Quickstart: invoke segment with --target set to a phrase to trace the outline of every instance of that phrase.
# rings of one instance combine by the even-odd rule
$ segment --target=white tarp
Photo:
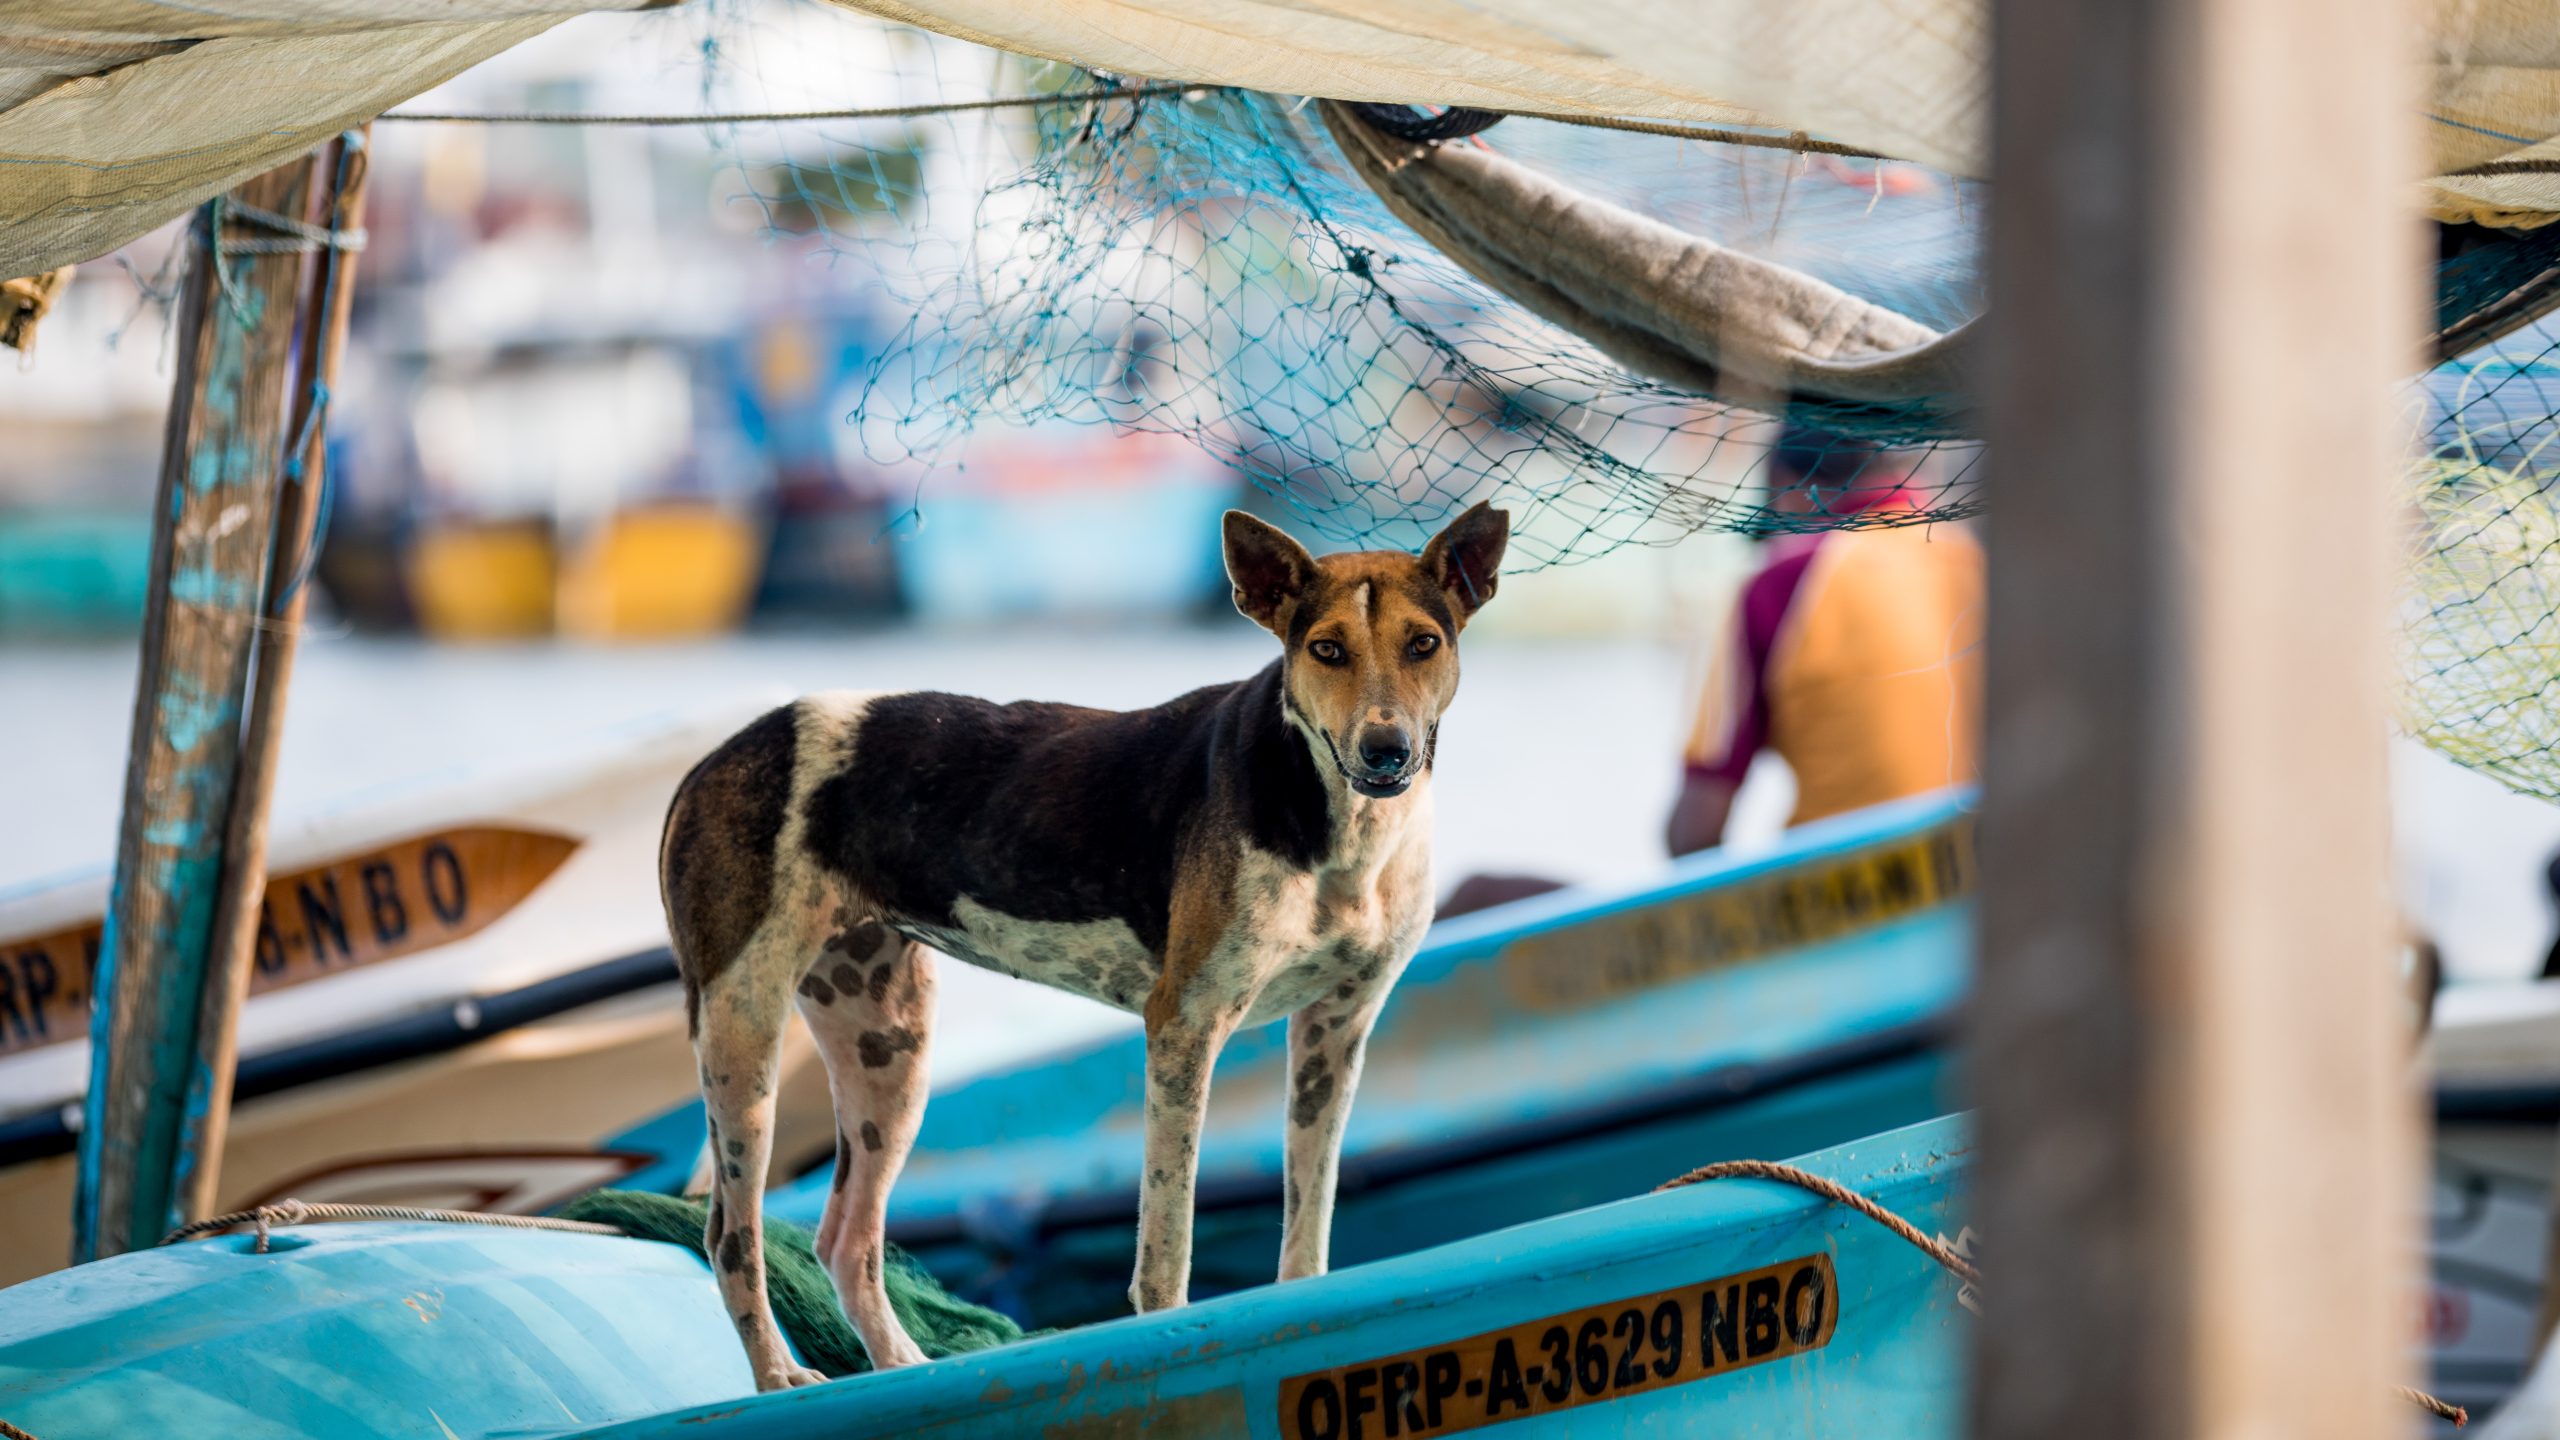
[[[29,274],[110,251],[246,177],[262,172],[578,12],[643,7],[663,0],[232,0],[220,7],[174,5],[154,0],[0,0],[0,278]]]
[[[836,0],[857,9],[1006,49],[1126,74],[1345,99],[1449,103],[1509,110],[1783,124],[1966,176],[1986,170],[1988,0],[1169,0]],[[0,0],[0,278],[102,254],[215,193],[583,9],[638,8],[654,0],[232,0],[218,9],[148,0]],[[2560,214],[2560,25],[2553,0],[2425,0],[2430,74],[2431,209],[2441,218],[2535,225]],[[2554,162],[2555,170],[2464,179],[2445,172],[2486,163]]]

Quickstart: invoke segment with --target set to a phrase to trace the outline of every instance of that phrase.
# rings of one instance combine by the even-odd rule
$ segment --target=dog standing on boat
[[[882,1276],[884,1208],[924,1109],[935,952],[1140,1013],[1146,1036],[1144,1152],[1133,1301],[1144,1312],[1186,1302],[1197,1151],[1213,1061],[1235,1029],[1290,1016],[1282,1280],[1324,1272],[1341,1137],[1370,1027],[1431,918],[1429,783],[1439,722],[1458,685],[1458,632],[1495,591],[1509,518],[1479,503],[1413,555],[1378,551],[1316,558],[1279,530],[1236,511],[1224,518],[1224,554],[1237,608],[1282,641],[1283,655],[1255,676],[1131,713],[924,693],[818,693],[765,715],[704,759],[676,792],[661,844],[661,888],[695,1037],[715,1171],[705,1238],[761,1390],[822,1380],[792,1362],[768,1306],[760,1230],[780,1043],[795,996],[826,1064],[839,1129],[834,1182],[815,1245],[870,1356],[883,1368],[924,1359],[889,1307]]]

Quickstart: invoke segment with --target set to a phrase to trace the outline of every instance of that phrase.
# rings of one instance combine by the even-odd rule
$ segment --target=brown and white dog
[[[934,976],[926,949],[1142,1014],[1146,1038],[1144,1166],[1132,1300],[1144,1311],[1186,1300],[1197,1151],[1212,1064],[1232,1031],[1290,1015],[1283,1280],[1325,1271],[1339,1147],[1368,1032],[1431,917],[1429,783],[1438,724],[1458,685],[1457,634],[1495,589],[1509,518],[1478,504],[1413,555],[1376,551],[1315,558],[1281,531],[1236,511],[1224,519],[1225,558],[1238,609],[1283,641],[1283,655],[1256,676],[1129,713],[1033,702],[1003,705],[935,692],[814,694],[760,718],[705,759],[677,791],[661,845],[661,890],[687,990],[716,1166],[706,1234],[720,1286],[763,1390],[824,1378],[792,1363],[768,1307],[760,1234],[779,1046],[795,996],[827,1065],[839,1130],[834,1185],[816,1243],[849,1318],[882,1368],[924,1359],[889,1307],[882,1278],[884,1208],[924,1109]]]

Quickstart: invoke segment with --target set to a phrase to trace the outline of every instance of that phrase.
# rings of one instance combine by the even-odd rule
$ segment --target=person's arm
[[[1685,752],[1683,781],[1666,827],[1666,845],[1674,857],[1721,845],[1734,801],[1757,753],[1768,743],[1770,721],[1765,675],[1780,630],[1819,542],[1780,542],[1772,557],[1742,589],[1710,664]]]
[[[1719,774],[1692,769],[1684,772],[1683,781],[1670,814],[1666,837],[1669,853],[1675,857],[1714,847],[1721,843],[1738,785]]]
[[[1770,632],[1790,590],[1775,590],[1768,570],[1746,586],[1711,658],[1684,754],[1683,778],[1665,829],[1668,852],[1675,857],[1722,844],[1733,801],[1765,736],[1767,721],[1762,679]]]

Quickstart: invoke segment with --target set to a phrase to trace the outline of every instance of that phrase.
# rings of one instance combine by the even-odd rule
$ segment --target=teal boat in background
[[[1938,1262],[1864,1217],[1788,1185],[1733,1179],[1621,1201],[1385,1261],[892,1371],[758,1397],[705,1264],[685,1248],[605,1236],[400,1222],[280,1230],[268,1254],[240,1235],[118,1256],[0,1291],[0,1417],[44,1438],[183,1431],[254,1440],[546,1437],[628,1440],[1131,1435],[1141,1430],[1313,1440],[1436,1435],[1517,1423],[1515,1434],[1781,1436],[1813,1432],[1929,1437],[1954,1434],[1961,1421],[1967,1296]],[[1928,1232],[1952,1230],[1968,1160],[1961,1121],[1950,1118],[1802,1159],[1803,1167],[1868,1195]]]
[[[1335,1265],[1359,1264],[1638,1193],[1703,1162],[1800,1153],[1945,1115],[1956,1107],[1949,1076],[1953,1014],[1968,984],[1973,874],[1969,793],[1953,791],[1804,827],[1760,857],[1690,856],[1653,884],[1563,891],[1445,922],[1432,930],[1374,1031],[1346,1138],[1333,1240]],[[956,1292],[1041,1328],[1126,1314],[1141,1147],[1143,1038],[1131,1033],[937,1092],[891,1204],[890,1234]],[[1277,1268],[1286,1086],[1285,1024],[1275,1023],[1232,1039],[1216,1070],[1202,1152],[1193,1295],[1211,1295],[1266,1282]],[[832,1173],[821,1164],[774,1193],[772,1213],[815,1225]]]

